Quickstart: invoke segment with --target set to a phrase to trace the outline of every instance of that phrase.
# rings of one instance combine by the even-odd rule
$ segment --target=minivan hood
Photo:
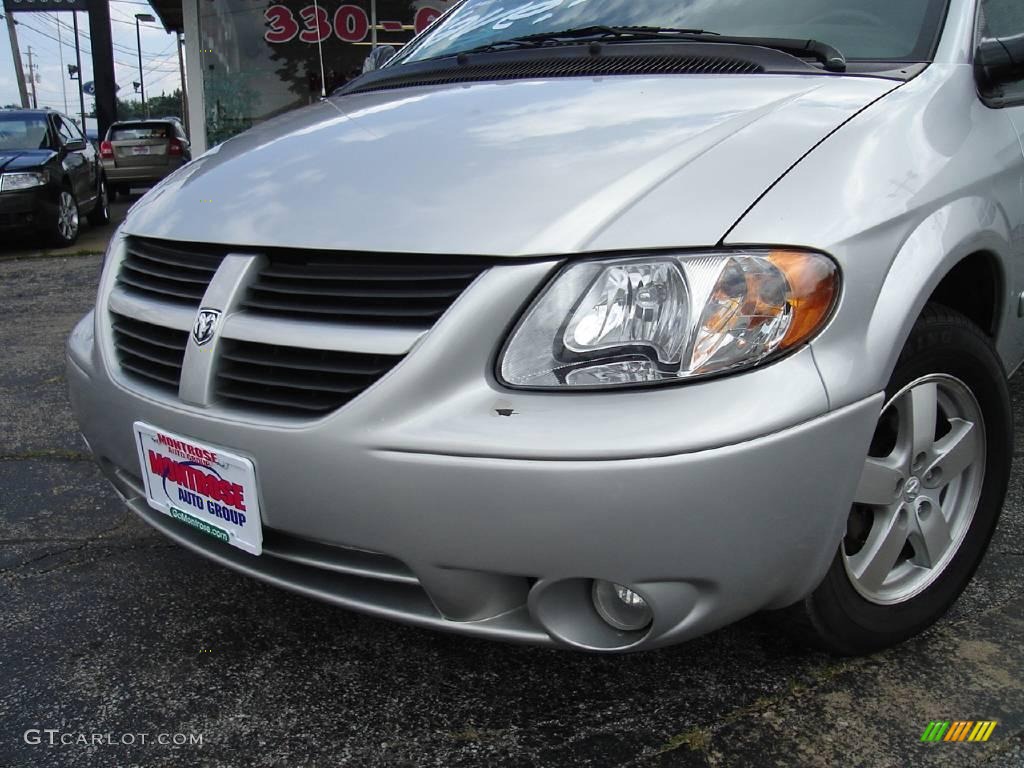
[[[611,250],[715,245],[757,197],[830,132],[900,83],[879,78],[814,75],[657,76],[643,77],[573,78],[411,88],[337,97],[273,119],[211,150],[157,186],[132,209],[125,226],[128,233],[169,239],[258,247],[266,246],[416,253],[528,256]]]

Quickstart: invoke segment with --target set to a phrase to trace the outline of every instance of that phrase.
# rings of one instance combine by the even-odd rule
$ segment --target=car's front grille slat
[[[154,262],[140,260],[126,260],[122,268],[149,276],[166,280],[172,280],[206,286],[211,282],[213,272],[207,273],[196,270],[182,269],[176,274],[171,270],[165,268]]]
[[[134,377],[142,380],[149,385],[172,390],[176,393],[180,380],[188,333],[174,330],[117,314],[111,313],[114,346],[120,366]]]
[[[472,280],[481,270],[458,267],[440,270],[431,268],[427,265],[405,265],[375,266],[371,263],[363,266],[353,265],[334,265],[312,264],[291,267],[278,265],[265,269],[261,276],[267,278],[313,280],[390,281],[423,281]]]
[[[134,289],[149,294],[157,294],[161,297],[187,301],[198,305],[206,291],[204,286],[194,286],[188,283],[178,282],[170,283],[161,279],[156,279],[136,273],[130,273],[124,268],[119,277],[119,282],[130,289]]]
[[[309,354],[291,354],[293,350],[283,347],[273,347],[271,355],[264,355],[248,352],[243,348],[236,347],[222,353],[222,358],[227,361],[289,369],[343,374],[366,375],[377,378],[388,370],[394,363],[376,363],[372,361],[373,356],[360,356],[368,359],[349,358],[327,362],[310,359]]]
[[[129,237],[126,242],[125,253],[118,276],[118,283],[126,290],[134,294],[198,307],[227,250],[205,247],[195,252],[171,246],[161,241],[134,237]]]
[[[246,308],[272,313],[289,314],[298,314],[304,316],[334,316],[348,318],[385,318],[395,324],[439,318],[446,307],[423,303],[417,305],[402,302],[386,303],[378,301],[361,301],[327,302],[307,296],[297,296],[289,300],[282,298],[269,299],[261,297],[251,296],[246,300]]]
[[[400,360],[401,356],[380,355],[308,349],[224,339],[222,354],[224,364],[217,373],[216,393],[223,402],[240,402],[249,407],[258,406],[277,411],[289,411],[307,414],[325,413],[340,407],[369,387]]]
[[[153,382],[177,389],[180,377],[180,368],[176,371],[178,375],[176,377],[169,367],[157,366],[139,363],[139,359],[131,356],[123,356],[121,360],[121,366],[127,370]]]
[[[308,415],[322,414],[332,411],[336,406],[336,398],[321,396],[302,391],[252,387],[235,383],[236,384],[222,384],[217,393],[227,401],[241,401],[246,404],[252,404],[271,411],[278,410],[293,413],[297,411],[304,412]]]
[[[231,367],[221,371],[219,375],[223,378],[238,382],[244,383],[303,390],[307,389],[318,392],[333,392],[343,394],[350,394],[362,391],[367,383],[353,380],[346,381],[334,378],[286,369],[281,371],[261,369],[254,366],[249,368]]]
[[[180,369],[182,359],[181,355],[165,346],[147,344],[126,335],[118,340],[117,344],[119,351],[126,355],[141,358],[155,364],[168,366]]]
[[[477,276],[492,264],[492,260],[468,256],[417,256],[406,254],[376,254],[273,251],[267,254],[267,262],[250,287],[242,305],[249,311],[277,316],[307,317],[322,322],[337,320],[407,325],[437,320]]]
[[[422,299],[441,299],[454,300],[465,288],[464,283],[457,286],[446,285],[423,287],[417,285],[392,287],[388,285],[379,286],[359,284],[352,285],[326,280],[320,281],[308,281],[304,284],[279,281],[264,281],[253,287],[256,292],[270,294],[297,295],[341,298]]]

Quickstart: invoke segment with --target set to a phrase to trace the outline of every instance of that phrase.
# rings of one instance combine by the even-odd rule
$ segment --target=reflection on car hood
[[[12,171],[29,170],[45,165],[55,154],[52,150],[0,150],[0,171]]]
[[[221,145],[167,179],[136,204],[125,226],[129,233],[199,242],[417,253],[466,253],[519,256],[633,248],[714,245],[767,187],[840,124],[899,84],[883,79],[810,75],[702,76],[698,75],[540,80],[405,89],[338,97],[274,119]]]

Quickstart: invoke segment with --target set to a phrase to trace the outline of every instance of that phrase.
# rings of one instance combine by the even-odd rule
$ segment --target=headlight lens
[[[809,251],[755,250],[712,254],[664,255],[579,262],[564,268],[527,312],[508,343],[499,367],[502,379],[512,386],[541,388],[562,387],[610,387],[684,380],[742,370],[775,358],[809,340],[825,324],[839,291],[839,271],[831,258]]]
[[[22,190],[47,184],[47,177],[45,172],[16,172],[14,173],[3,173],[0,177],[0,191],[6,192]]]

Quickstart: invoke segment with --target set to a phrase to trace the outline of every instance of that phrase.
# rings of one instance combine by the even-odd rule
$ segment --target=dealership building
[[[311,102],[360,73],[366,57],[375,45],[402,45],[444,11],[453,0],[149,0],[167,31],[183,33],[188,103],[187,123],[194,152],[203,151],[258,123]]]

